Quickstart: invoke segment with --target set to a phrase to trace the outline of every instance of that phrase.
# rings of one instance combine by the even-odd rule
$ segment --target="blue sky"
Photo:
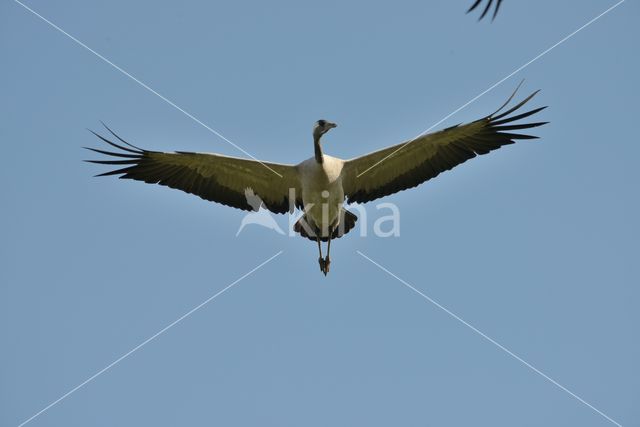
[[[514,145],[467,163],[418,188],[388,197],[401,210],[401,235],[397,238],[346,236],[332,246],[332,271],[326,278],[319,273],[315,244],[251,225],[235,238],[243,213],[164,187],[92,176],[104,169],[80,161],[89,156],[80,147],[99,145],[85,128],[99,129],[102,119],[131,142],[149,149],[241,153],[14,2],[0,1],[0,138],[3,148],[0,260],[0,425],[16,426],[278,252],[284,253],[30,422],[32,426],[194,425],[259,426],[445,425],[604,426],[613,424],[360,256],[362,252],[622,425],[640,425],[639,264],[640,215],[637,123],[640,65],[637,53],[639,4],[629,0],[440,125],[471,121],[496,109],[524,77],[523,93],[542,88],[534,105],[550,105],[539,117],[552,123],[535,131],[542,139]],[[26,4],[258,158],[294,164],[312,155],[311,126],[320,117],[340,123],[324,143],[326,152],[347,159],[418,134],[615,3],[608,0],[570,2],[506,0],[494,23],[463,15],[471,1],[325,2],[110,2],[33,0]]]

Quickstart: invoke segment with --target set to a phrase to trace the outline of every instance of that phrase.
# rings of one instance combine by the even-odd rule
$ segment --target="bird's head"
[[[331,129],[337,127],[337,124],[321,119],[316,122],[314,126],[313,132],[314,138],[318,139],[327,132]]]

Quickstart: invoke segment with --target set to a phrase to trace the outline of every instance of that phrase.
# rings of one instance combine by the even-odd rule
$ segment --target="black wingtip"
[[[531,116],[547,108],[547,106],[539,107],[523,112],[518,111],[536,95],[541,91],[537,90],[503,112],[500,111],[507,106],[514,97],[515,92],[511,95],[505,104],[504,104],[493,114],[485,118],[489,127],[503,138],[507,138],[512,143],[517,140],[538,139],[538,136],[516,133],[512,133],[512,131],[518,131],[526,129],[530,129],[545,125],[550,122],[544,121],[524,123],[515,123],[518,121]],[[517,113],[511,117],[510,115],[515,112]],[[495,113],[501,112],[499,115]]]
[[[100,139],[104,142],[112,146],[121,150],[125,151],[139,155],[144,154],[145,150],[132,146],[132,145],[125,142],[125,143],[131,147],[135,148],[135,150],[130,148],[125,147],[117,144],[107,139],[106,138],[90,129],[87,130]]]
[[[522,85],[524,84],[525,80],[523,77],[515,89],[505,102],[495,111],[486,117],[488,119],[493,117],[494,116],[509,104],[513,99]]]
[[[145,150],[132,144],[128,142],[123,139],[107,126],[104,122],[100,120],[100,123],[116,138],[123,143],[133,148],[141,151],[145,151]]]
[[[114,142],[110,140],[90,129],[86,129],[102,141],[116,149],[115,151],[110,151],[89,147],[81,147],[83,148],[106,156],[118,158],[117,160],[111,160],[107,159],[101,160],[83,160],[86,162],[94,164],[109,165],[118,165],[126,167],[109,171],[94,176],[99,177],[114,175],[120,175],[125,174],[142,159],[148,152],[125,141],[117,135],[105,124],[101,122],[110,133],[116,138],[123,143],[123,145]]]
[[[115,175],[121,175],[126,173],[129,168],[121,168],[123,169],[119,169],[105,172],[94,176],[95,177],[101,177]]]
[[[482,0],[476,0],[472,5],[466,12],[467,14],[471,12],[480,4]]]
[[[503,0],[497,0],[496,8],[495,9],[492,18],[492,22],[494,21],[497,15],[500,8],[501,4]]]
[[[485,8],[480,17],[479,20],[482,20],[488,12],[490,9],[493,2],[493,0],[489,0],[486,7]]]
[[[128,154],[116,152],[97,149],[89,147],[82,147],[82,148],[101,154],[116,157],[134,159],[139,159],[141,156],[141,154]]]
[[[536,90],[531,94],[517,104],[513,107],[502,113],[498,115],[496,115],[496,113],[501,110],[499,110],[490,116],[490,119],[494,121],[502,118],[508,115],[517,110],[527,103],[540,92],[540,90]],[[505,107],[501,107],[501,109],[503,108]]]
[[[129,159],[130,160],[85,160],[83,161],[96,164],[113,165],[135,165],[138,161]]]
[[[488,1],[477,21],[481,21],[488,14],[491,9],[492,5],[494,4],[494,0],[488,0]],[[495,19],[501,6],[502,0],[497,0],[495,4],[495,8],[492,15],[491,21],[493,22]],[[467,11],[467,14],[475,10],[482,2],[482,0],[476,0]]]

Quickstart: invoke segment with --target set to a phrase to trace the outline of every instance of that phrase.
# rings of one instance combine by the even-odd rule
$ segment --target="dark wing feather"
[[[478,20],[482,20],[487,14],[491,8],[492,4],[493,4],[493,0],[488,0],[486,6],[478,19]],[[503,0],[497,0],[494,11],[492,17],[492,21],[496,17],[501,5]],[[469,13],[476,9],[482,2],[482,0],[476,0],[466,12]]]
[[[512,122],[531,116],[547,107],[541,107],[513,116],[507,117],[528,102],[538,92],[534,92],[514,107],[499,115],[500,110],[479,120],[467,124],[454,126],[434,133],[421,136],[413,140],[377,151],[361,157],[346,161],[343,170],[343,184],[348,201],[363,203],[416,186],[478,155],[484,154],[519,140],[538,138],[534,136],[510,132],[533,128],[548,122],[537,122],[516,124]]]
[[[301,205],[299,200],[290,201],[290,197],[296,198],[300,194],[297,170],[295,166],[272,163],[267,163],[215,154],[188,152],[180,152],[168,153],[145,150],[131,145],[107,128],[122,144],[110,140],[92,131],[101,140],[119,151],[109,151],[84,147],[94,152],[119,159],[117,160],[86,160],[91,163],[124,166],[95,176],[120,175],[120,179],[131,179],[171,187],[200,197],[207,200],[244,210],[256,210],[255,202],[250,204],[246,193],[249,188],[260,198],[264,207],[276,213],[284,213],[292,210],[293,205]]]

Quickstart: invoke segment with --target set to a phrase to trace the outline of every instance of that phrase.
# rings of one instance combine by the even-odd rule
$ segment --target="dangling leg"
[[[325,265],[324,273],[325,275],[329,272],[330,262],[330,255],[329,257],[330,251],[330,245],[331,241],[332,231],[329,232],[329,233],[327,249],[327,255],[324,261]]]
[[[321,272],[325,273],[326,276],[325,269],[325,261],[322,255],[321,245],[321,241],[319,235],[317,235],[316,238],[318,246],[319,254],[319,261]]]

